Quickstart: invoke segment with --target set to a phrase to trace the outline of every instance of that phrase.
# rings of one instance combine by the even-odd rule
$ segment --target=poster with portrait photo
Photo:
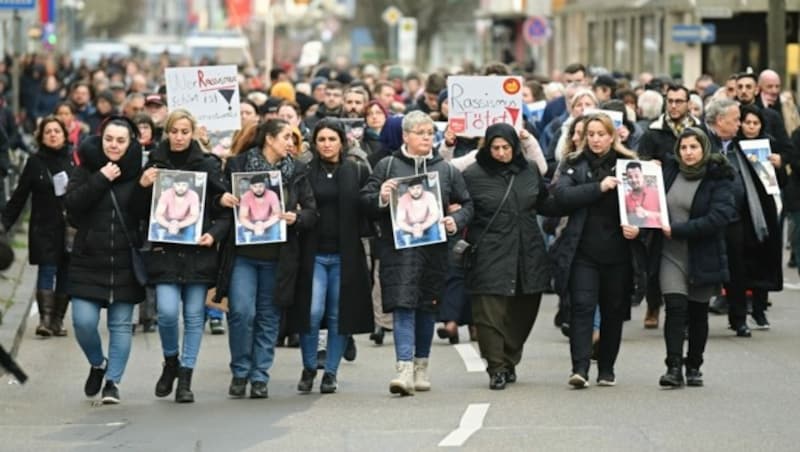
[[[444,213],[438,172],[432,172],[396,179],[399,187],[392,192],[390,200],[390,209],[395,249],[402,249],[441,243],[447,240],[445,228],[441,221]]]
[[[153,189],[148,235],[148,240],[152,242],[161,242],[197,245],[202,234],[205,201],[207,182],[207,174],[202,172],[178,171],[161,169],[158,173]]]
[[[258,172],[246,172],[232,173],[232,183],[235,196],[239,199],[239,203],[234,209],[235,230],[236,230],[235,245],[240,246],[285,242],[287,238],[286,222],[279,217],[284,211],[283,203],[282,178],[280,171],[262,171]]]
[[[773,195],[780,194],[780,189],[775,169],[768,157],[772,153],[769,139],[756,139],[752,140],[741,140],[739,144],[747,159],[755,171],[766,190],[767,193]]]
[[[616,163],[616,177],[620,182],[617,187],[621,224],[636,226],[640,228],[652,228],[661,229],[669,224],[663,178],[661,168],[656,162],[648,161],[618,159]]]

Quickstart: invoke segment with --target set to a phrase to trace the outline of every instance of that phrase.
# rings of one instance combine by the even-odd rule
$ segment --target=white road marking
[[[467,372],[481,372],[485,371],[485,365],[479,354],[472,344],[456,344],[454,347],[464,362]]]
[[[31,303],[31,306],[29,316],[32,317],[38,316],[39,312],[37,303]]]
[[[785,289],[792,290],[800,290],[800,283],[792,283],[784,282],[783,288]]]
[[[483,421],[490,405],[489,403],[481,403],[479,404],[470,404],[463,414],[458,428],[445,437],[438,445],[440,447],[460,447],[476,432],[483,426]]]

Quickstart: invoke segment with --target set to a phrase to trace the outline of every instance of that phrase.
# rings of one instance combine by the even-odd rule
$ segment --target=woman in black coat
[[[509,124],[494,124],[487,129],[483,146],[476,155],[476,162],[464,170],[464,179],[472,195],[475,213],[467,229],[467,240],[475,250],[466,266],[465,284],[472,300],[473,320],[477,328],[481,356],[486,359],[491,389],[504,389],[506,384],[516,382],[516,368],[522,357],[523,346],[536,320],[542,294],[550,285],[551,272],[543,235],[536,219],[538,213],[556,215],[544,205],[548,194],[538,170],[524,158],[517,132]]]
[[[733,169],[721,154],[712,154],[710,142],[706,134],[698,128],[686,128],[678,138],[675,149],[676,159],[664,159],[663,170],[670,226],[663,228],[663,239],[659,234],[655,237],[650,252],[651,268],[658,277],[666,308],[664,331],[667,355],[666,360],[667,371],[660,379],[660,385],[666,387],[681,387],[684,383],[682,367],[686,365],[686,383],[691,386],[703,386],[701,367],[708,334],[708,302],[711,296],[719,293],[721,285],[729,279],[728,262],[725,244],[725,228],[734,216],[735,208],[733,193]],[[683,344],[688,325],[688,351],[684,361]]]
[[[601,317],[598,364],[598,385],[611,386],[616,384],[614,366],[621,342],[623,321],[628,317],[634,286],[634,260],[643,250],[640,243],[634,240],[640,234],[637,226],[621,225],[616,187],[619,181],[615,176],[615,168],[618,158],[636,159],[635,154],[621,146],[613,122],[606,114],[588,115],[585,124],[585,145],[578,151],[567,156],[562,172],[553,191],[556,205],[570,215],[567,225],[551,250],[557,268],[555,281],[557,294],[569,297],[571,318],[570,345],[573,371],[568,383],[576,389],[589,387],[588,377],[592,347],[593,316],[596,306],[600,305]]]
[[[79,148],[80,165],[76,168],[68,185],[65,203],[70,220],[77,228],[73,250],[70,258],[68,292],[72,299],[73,324],[78,342],[92,367],[85,385],[85,394],[90,397],[100,392],[104,376],[106,381],[102,394],[104,403],[119,403],[120,398],[117,384],[121,381],[130,352],[132,332],[131,328],[133,307],[144,298],[144,290],[134,276],[130,243],[125,233],[126,228],[134,242],[141,242],[136,235],[138,223],[143,215],[142,200],[135,197],[141,166],[141,151],[135,125],[125,118],[115,117],[105,124],[100,135],[87,138]],[[109,333],[108,358],[104,354],[98,327],[101,308],[106,308]],[[113,195],[122,213],[122,218],[114,207]]]
[[[176,109],[170,113],[165,122],[165,130],[167,137],[150,155],[140,180],[140,185],[146,204],[151,205],[153,185],[160,170],[175,170],[206,174],[206,180],[202,224],[199,242],[191,244],[161,243],[154,242],[151,249],[146,255],[148,283],[155,285],[158,317],[158,329],[161,340],[164,362],[162,373],[156,385],[155,393],[157,397],[165,397],[172,392],[174,381],[178,379],[175,400],[180,403],[193,403],[194,398],[191,388],[191,379],[202,340],[205,312],[205,301],[208,288],[215,284],[218,274],[218,254],[216,245],[225,239],[230,225],[230,211],[222,207],[219,202],[226,189],[220,161],[216,156],[204,153],[197,142],[192,137],[196,128],[196,119],[185,109]],[[183,347],[179,358],[179,315],[182,311],[183,317]],[[161,187],[168,191],[175,187]],[[177,200],[188,196],[175,196]]]
[[[283,190],[283,212],[279,218],[286,223],[286,242],[239,246],[235,245],[235,231],[229,232],[227,241],[223,246],[222,261],[215,299],[229,298],[228,324],[232,379],[228,395],[238,398],[244,396],[248,380],[251,384],[250,398],[266,398],[268,394],[269,369],[273,363],[282,309],[294,304],[298,272],[300,264],[301,233],[313,228],[317,218],[316,205],[309,178],[308,167],[289,156],[289,150],[294,146],[292,128],[285,120],[273,119],[258,125],[255,138],[247,150],[227,161],[225,171],[228,184],[234,173],[272,171],[281,171]],[[224,193],[221,204],[231,208],[239,205],[240,199],[231,193]]]
[[[323,119],[316,124],[311,140],[314,157],[309,165],[309,177],[317,206],[318,218],[314,228],[306,232],[302,242],[303,254],[298,280],[296,303],[290,311],[290,322],[293,330],[299,331],[303,366],[298,392],[311,392],[317,371],[317,349],[320,329],[323,323],[327,325],[327,350],[325,368],[320,388],[321,393],[334,393],[337,388],[337,370],[345,349],[347,335],[371,332],[373,324],[370,282],[365,253],[360,237],[366,218],[359,204],[359,190],[369,176],[367,168],[344,157],[347,140],[343,125],[335,119]]]
[[[15,190],[7,204],[2,216],[2,223],[7,231],[17,220],[24,209],[28,199],[32,194],[32,204],[29,231],[29,263],[38,266],[36,298],[40,321],[35,333],[40,336],[66,336],[66,331],[63,327],[63,319],[69,300],[66,290],[68,257],[65,240],[66,219],[64,213],[63,198],[67,183],[73,171],[71,147],[67,141],[67,130],[63,123],[52,115],[40,121],[35,137],[39,150],[28,159]]]

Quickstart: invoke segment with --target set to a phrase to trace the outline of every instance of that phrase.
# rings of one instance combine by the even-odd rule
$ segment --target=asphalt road
[[[789,290],[771,295],[771,331],[755,331],[751,339],[736,338],[726,328],[726,317],[713,315],[704,371],[706,387],[663,390],[656,384],[663,371],[664,348],[660,330],[642,329],[643,307],[633,309],[633,321],[626,323],[622,348],[616,369],[618,386],[572,390],[566,385],[570,367],[567,341],[552,324],[556,299],[547,295],[518,372],[519,382],[502,391],[489,391],[487,374],[469,370],[456,348],[436,338],[431,360],[432,391],[405,398],[389,395],[388,383],[393,375],[394,356],[391,339],[382,347],[373,346],[366,336],[357,336],[358,356],[355,362],[341,364],[338,394],[319,395],[319,375],[312,395],[299,395],[294,391],[301,369],[299,349],[278,348],[267,400],[229,400],[226,395],[229,382],[227,336],[205,335],[194,380],[195,404],[181,405],[152,395],[160,370],[160,348],[157,334],[137,334],[121,391],[122,405],[101,407],[84,397],[82,389],[89,368],[73,336],[43,340],[34,337],[35,319],[29,322],[17,359],[31,377],[26,385],[16,384],[5,375],[0,381],[0,451],[239,451],[374,451],[433,451],[461,444],[464,450],[551,451],[743,451],[747,450],[800,451],[800,387],[795,380],[800,372],[800,291]],[[796,285],[798,275],[793,270],[787,280]]]

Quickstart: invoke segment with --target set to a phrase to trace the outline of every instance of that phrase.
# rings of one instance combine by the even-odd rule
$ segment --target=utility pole
[[[768,40],[768,68],[775,70],[785,81],[786,73],[786,29],[785,25],[786,21],[786,0],[769,0],[769,6],[767,18]]]

